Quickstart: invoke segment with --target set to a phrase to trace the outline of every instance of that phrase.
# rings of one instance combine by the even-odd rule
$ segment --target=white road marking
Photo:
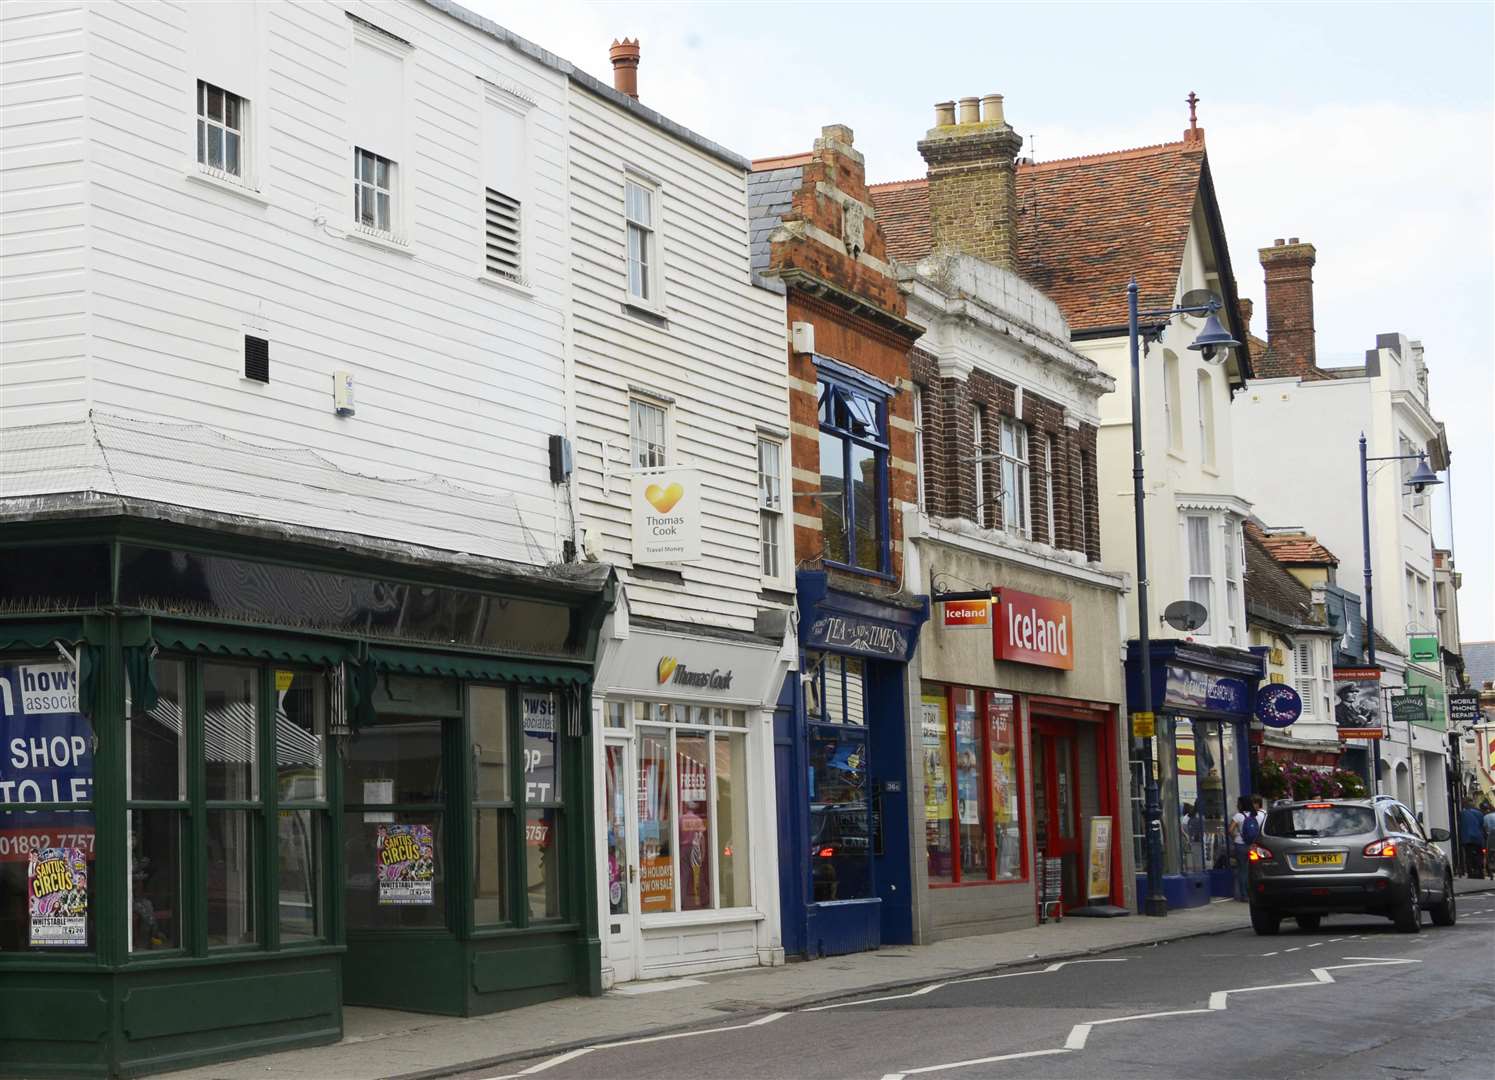
[[[1079,964],[1126,962],[1126,958],[1092,958],[1051,963],[1043,969],[968,977],[930,984],[909,992],[868,999],[859,999],[806,1008],[802,1012],[816,1012],[852,1006],[868,1005],[897,1000],[903,1000],[925,995],[946,987],[984,981],[1051,973],[1056,972],[1067,966]]]
[[[1326,943],[1322,942],[1315,943],[1311,944],[1306,948],[1312,948],[1319,947]]]
[[[1203,1014],[1228,1010],[1230,996],[1254,992],[1319,986],[1336,982],[1333,971],[1361,968],[1422,963],[1417,960],[1368,957],[1344,957],[1357,962],[1327,966],[1311,969],[1313,980],[1288,983],[1228,989],[1212,992],[1207,1005],[1202,1008],[1165,1011],[1108,1018],[1074,1025],[1068,1035],[1063,1046],[1045,1050],[1020,1052],[909,1069],[884,1075],[883,1080],[901,1080],[905,1077],[1009,1060],[1084,1051],[1093,1028],[1102,1026],[1144,1020]]]
[[[1300,951],[1302,947],[1293,947],[1283,950],[1287,953],[1293,952]]]
[[[1274,951],[1261,954],[1264,957],[1268,957],[1277,955],[1280,953],[1277,951]]]
[[[774,1012],[743,1024],[699,1030],[671,1033],[618,1041],[575,1049],[529,1067],[518,1072],[490,1078],[486,1080],[517,1080],[522,1077],[530,1076],[596,1051],[743,1030],[765,1025],[778,1020],[789,1014],[782,1012]]]

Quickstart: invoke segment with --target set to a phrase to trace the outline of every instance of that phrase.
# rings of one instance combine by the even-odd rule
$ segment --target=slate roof
[[[1135,273],[1143,309],[1171,306],[1196,202],[1202,193],[1212,207],[1213,192],[1201,139],[1018,166],[1018,273],[1057,302],[1074,332],[1126,325],[1126,283]],[[931,252],[927,179],[871,185],[872,196],[893,259],[912,264]],[[1229,267],[1222,236],[1213,238],[1225,269]],[[1227,310],[1234,310],[1235,296],[1224,296]]]
[[[1339,566],[1339,561],[1336,556],[1314,537],[1303,533],[1266,533],[1256,527],[1253,523],[1247,522],[1246,526],[1248,534],[1254,533],[1275,560],[1285,566]]]
[[[1327,631],[1328,627],[1314,616],[1311,590],[1300,582],[1275,559],[1263,541],[1261,532],[1248,522],[1245,532],[1245,595],[1248,617],[1274,624],[1288,630],[1313,626],[1319,627]]]
[[[1495,640],[1481,642],[1460,642],[1460,650],[1471,685],[1474,689],[1483,689],[1487,682],[1495,682]]]
[[[754,163],[754,171],[748,174],[748,201],[750,225],[750,266],[753,271],[762,272],[768,268],[770,252],[769,237],[791,207],[794,193],[801,187],[804,162],[810,158],[807,154],[790,158],[770,159]]]

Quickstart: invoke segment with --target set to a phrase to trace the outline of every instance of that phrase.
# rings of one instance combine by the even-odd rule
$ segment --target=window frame
[[[1015,417],[1001,416],[999,423],[999,434],[997,450],[1000,462],[999,484],[1002,514],[1002,530],[1031,540],[1032,532],[1029,449],[1030,433],[1028,426]],[[1014,450],[1008,450],[1009,434]]]
[[[1292,683],[1302,702],[1302,719],[1314,719],[1318,714],[1319,680],[1318,675],[1319,667],[1313,654],[1313,642],[1306,640],[1297,640],[1293,646],[1293,658]]]
[[[920,385],[914,384],[911,390],[911,400],[914,430],[914,458],[916,481],[916,507],[921,512],[927,512],[927,488],[925,470],[923,402],[925,393]]]
[[[1241,535],[1241,527],[1231,514],[1222,514],[1223,556],[1221,570],[1224,596],[1226,643],[1232,645],[1242,644],[1242,621],[1239,615],[1244,611],[1243,596],[1243,553]]]
[[[1024,735],[1026,709],[1023,695],[1007,690],[946,683],[929,682],[921,690],[921,696],[941,696],[945,704],[945,745],[950,769],[949,786],[953,852],[950,881],[926,881],[928,889],[1024,884],[1031,880],[1032,872],[1029,850],[1030,822],[1028,800],[1029,789],[1027,747]],[[987,877],[967,880],[964,872],[959,821],[959,790],[955,703],[957,691],[974,693],[977,702],[975,723],[978,728],[981,759],[980,781],[988,803],[981,822],[982,839],[987,855]],[[1014,773],[1017,783],[1018,829],[1020,859],[1020,877],[997,877],[995,813],[991,801],[992,786],[991,697],[999,694],[1012,698]]]
[[[199,170],[208,176],[226,183],[250,187],[253,173],[250,155],[253,130],[249,99],[200,77],[195,79],[195,131],[197,135],[195,161]],[[208,139],[215,127],[222,139],[221,166],[213,166],[208,159],[210,155]],[[229,133],[238,138],[239,169],[235,171],[226,167]],[[222,119],[214,120],[209,111],[208,102],[209,94],[215,91],[223,96]],[[230,98],[238,104],[238,127],[231,127],[227,122]]]
[[[974,477],[975,523],[984,528],[989,526],[995,515],[990,512],[992,508],[988,506],[986,478],[987,460],[985,406],[977,404],[972,409],[972,442],[974,450]],[[998,488],[1000,498],[1001,485],[999,481]]]
[[[826,565],[857,574],[891,580],[891,518],[889,504],[890,463],[889,414],[891,392],[870,385],[870,380],[853,380],[817,364],[817,417],[822,451],[826,435],[840,441],[843,488],[840,496],[843,520],[845,524],[847,561],[832,559],[826,553],[827,545],[822,541],[822,560]],[[873,454],[876,477],[874,498],[877,506],[874,525],[878,564],[875,569],[857,565],[859,525],[856,517],[852,478],[852,447],[859,447]],[[850,394],[871,406],[875,413],[879,437],[869,437],[835,424],[836,398]],[[818,492],[822,503],[822,524],[826,492]]]
[[[515,181],[518,191],[495,186],[499,181],[490,173],[487,155],[496,148],[497,136],[488,123],[490,109],[508,113],[519,124],[522,140],[527,151],[531,145],[530,112],[534,103],[517,93],[480,79],[479,114],[482,124],[479,146],[479,183],[480,191],[478,217],[481,252],[478,268],[478,279],[483,282],[528,291],[532,288],[529,276],[531,238],[530,215],[527,211],[532,178],[522,165],[523,174]],[[493,269],[489,261],[489,209],[495,195],[516,205],[517,265],[513,275]]]
[[[1200,636],[1213,637],[1215,626],[1220,623],[1220,614],[1217,610],[1214,561],[1215,546],[1213,537],[1215,515],[1207,512],[1183,514],[1186,593],[1189,599],[1203,603],[1207,610],[1205,622],[1194,632]],[[1202,568],[1195,563],[1196,552],[1191,523],[1196,520],[1203,521],[1204,541],[1202,551],[1205,564]],[[1196,594],[1196,583],[1202,583],[1205,600],[1201,602]]]
[[[398,162],[355,144],[353,155],[354,172],[353,177],[353,228],[362,234],[399,243],[400,204],[401,182]],[[362,194],[365,188],[371,191],[374,208],[374,220],[372,224],[364,221],[360,207]],[[381,227],[378,222],[378,199],[381,194],[386,197],[388,205],[387,223]],[[386,166],[386,186],[378,186],[378,170],[381,163]],[[369,161],[373,175],[373,180],[365,180],[362,175],[365,158]]]
[[[624,183],[621,203],[623,219],[623,273],[625,294],[628,303],[657,312],[665,309],[664,284],[661,262],[661,217],[662,185],[659,181],[636,170],[625,169],[623,179]],[[649,222],[635,219],[630,210],[630,186],[648,196]],[[641,265],[642,291],[635,291],[632,267],[635,260]],[[633,236],[640,235],[640,258],[636,260],[632,253]]]
[[[1052,547],[1057,547],[1058,532],[1056,518],[1056,506],[1054,476],[1054,463],[1057,457],[1055,436],[1048,434],[1043,437],[1044,461],[1044,487],[1047,518],[1047,535],[1046,542]]]
[[[1197,372],[1196,378],[1199,416],[1198,420],[1201,462],[1202,468],[1214,472],[1217,466],[1215,419],[1213,391],[1213,381],[1209,372],[1201,368]]]
[[[671,405],[664,400],[637,393],[630,393],[628,400],[628,417],[629,431],[628,440],[629,468],[637,470],[668,468],[671,457]],[[645,410],[659,413],[660,438],[657,443],[648,439],[645,433],[641,439],[641,427],[638,423],[645,415]],[[657,453],[658,461],[652,460]]]
[[[792,539],[785,527],[788,517],[786,510],[785,453],[785,439],[759,432],[757,443],[760,576],[763,582],[778,587],[784,583],[793,560]],[[772,468],[765,461],[765,450],[771,448],[773,460]],[[771,569],[768,564],[770,542],[773,550],[774,562]]]

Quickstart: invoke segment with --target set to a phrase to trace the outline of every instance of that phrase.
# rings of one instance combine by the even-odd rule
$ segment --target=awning
[[[426,652],[400,649],[369,649],[365,663],[374,670],[417,675],[436,675],[464,679],[560,686],[584,686],[591,682],[591,671],[587,668],[533,661],[523,661],[471,654]]]

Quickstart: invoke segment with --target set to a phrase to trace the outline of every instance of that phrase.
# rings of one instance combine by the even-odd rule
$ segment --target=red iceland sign
[[[993,630],[995,659],[1068,670],[1074,667],[1074,637],[1071,605],[1065,601],[1025,593],[1003,588],[996,596],[996,624]]]

